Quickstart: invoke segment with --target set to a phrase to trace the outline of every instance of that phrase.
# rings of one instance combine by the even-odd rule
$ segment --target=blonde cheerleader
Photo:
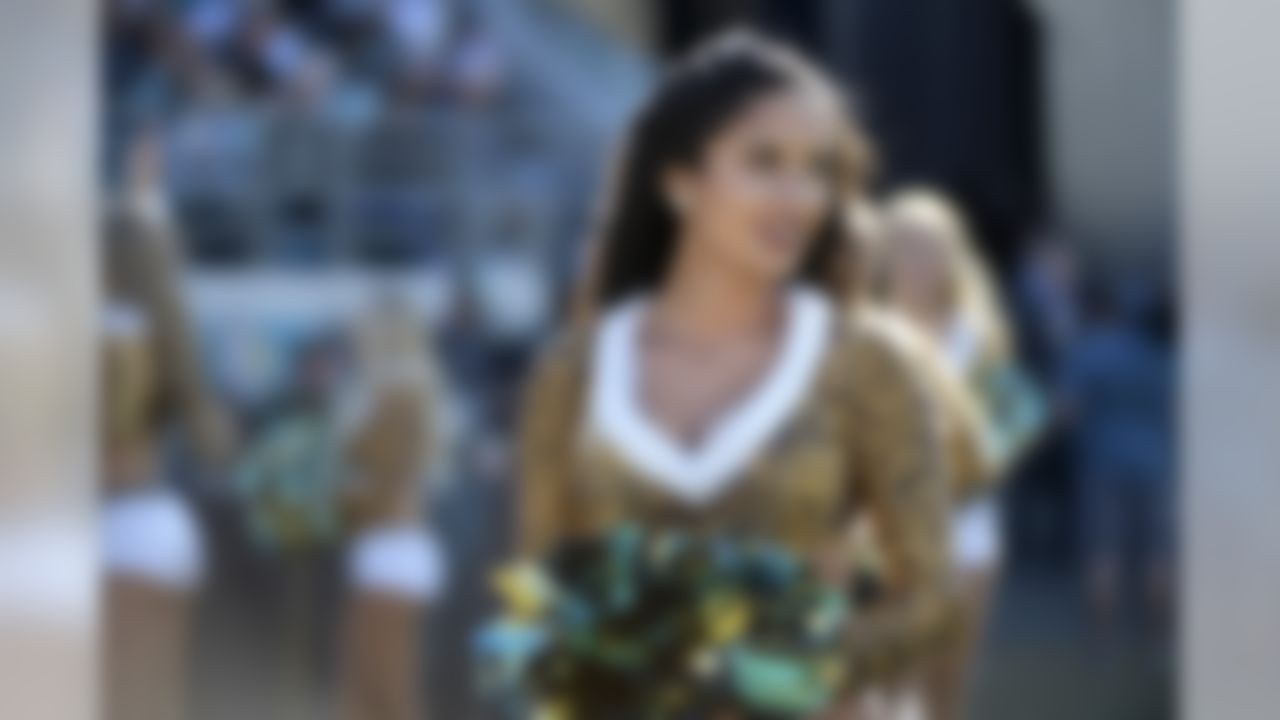
[[[184,707],[190,613],[204,573],[205,555],[203,536],[188,502],[174,488],[162,457],[162,441],[173,429],[179,429],[200,458],[216,464],[227,456],[229,435],[203,385],[181,294],[177,240],[154,184],[137,182],[107,209],[103,249],[104,291],[100,325],[101,370],[100,424],[103,502],[100,521],[103,556],[107,716],[124,720],[167,720],[186,716]],[[142,154],[136,163],[152,163],[155,159]]]
[[[931,718],[941,720],[963,716],[965,690],[1004,555],[1001,514],[995,487],[1034,436],[1043,418],[1039,402],[1016,365],[996,291],[956,208],[940,194],[926,189],[907,189],[892,195],[884,206],[877,291],[884,304],[916,326],[921,336],[928,339],[950,382],[963,388],[977,413],[973,438],[982,461],[978,466],[987,477],[956,493],[958,505],[952,516],[950,539],[952,566],[964,609],[956,641],[929,671]]]
[[[346,553],[347,597],[341,707],[342,717],[352,720],[420,720],[424,715],[421,701],[423,612],[426,605],[442,591],[445,577],[445,555],[425,524],[426,476],[437,443],[433,442],[440,386],[417,322],[406,310],[386,306],[364,319],[356,329],[355,375],[341,403],[340,426],[344,428],[350,479],[345,505],[346,523],[350,530]]]

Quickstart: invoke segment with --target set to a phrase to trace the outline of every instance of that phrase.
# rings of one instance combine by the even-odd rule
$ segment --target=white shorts
[[[992,568],[1000,562],[1003,556],[1003,541],[1001,527],[1001,515],[996,498],[983,498],[969,502],[956,510],[952,516],[950,533],[952,562],[957,570],[980,570]]]
[[[849,704],[847,712],[842,705],[841,715],[833,715],[832,718],[854,717],[875,720],[928,720],[928,714],[922,693],[914,687],[906,688],[871,688],[863,691]]]
[[[353,539],[348,550],[347,565],[350,582],[358,590],[388,594],[412,601],[427,601],[437,598],[445,587],[446,565],[444,554],[435,538],[423,527],[412,525],[388,525],[364,530]]]
[[[101,536],[104,570],[108,574],[142,579],[176,590],[194,590],[200,585],[204,575],[205,553],[203,538],[197,522],[189,506],[176,492],[165,488],[147,488],[108,498],[101,512]]]

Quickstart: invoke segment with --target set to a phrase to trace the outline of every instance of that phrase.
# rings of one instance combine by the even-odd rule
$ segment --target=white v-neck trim
[[[790,419],[812,385],[829,340],[832,311],[829,303],[815,290],[796,288],[788,293],[784,334],[769,371],[734,409],[716,422],[696,448],[679,444],[643,411],[636,367],[638,334],[649,302],[645,297],[631,301],[604,315],[597,330],[590,390],[590,424],[592,429],[643,476],[689,504],[704,505],[717,497],[742,475],[742,470],[755,459],[767,441]]]

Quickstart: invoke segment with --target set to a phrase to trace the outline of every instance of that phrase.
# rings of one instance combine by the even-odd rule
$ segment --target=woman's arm
[[[912,360],[918,362],[926,392],[935,402],[941,414],[942,434],[946,454],[945,463],[952,504],[962,503],[992,489],[1001,479],[1000,457],[994,452],[989,439],[990,418],[984,409],[980,398],[963,378],[946,365],[934,345],[922,345],[918,354],[913,353]]]
[[[867,512],[884,559],[883,594],[873,608],[865,608],[851,626],[848,641],[851,684],[856,687],[890,678],[915,665],[940,641],[950,612],[946,535],[950,499],[943,408],[930,390],[928,378],[921,366],[892,338],[865,330],[859,333],[851,390],[852,441],[857,457],[854,469],[857,504]]]
[[[897,345],[906,362],[916,369],[924,390],[939,412],[946,457],[946,469],[952,501],[958,504],[990,490],[1000,479],[999,457],[993,452],[989,437],[990,420],[985,412],[981,398],[967,380],[949,366],[942,355],[936,342],[903,317],[895,313],[863,309],[855,314],[855,324],[871,335],[883,333],[886,337],[879,341]]]
[[[542,357],[527,382],[522,400],[516,463],[516,551],[522,556],[535,556],[547,550],[567,530],[569,498],[566,490],[581,391],[583,365],[577,340],[563,337]]]

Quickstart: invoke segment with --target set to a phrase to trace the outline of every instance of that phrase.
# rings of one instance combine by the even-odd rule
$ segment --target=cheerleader
[[[856,322],[875,324],[894,336],[907,351],[925,382],[927,390],[941,408],[943,436],[946,448],[949,484],[953,500],[962,502],[988,492],[999,474],[996,460],[989,446],[987,418],[980,399],[962,375],[953,371],[949,360],[929,332],[912,317],[885,297],[886,267],[890,259],[886,251],[886,223],[877,205],[869,201],[858,201],[849,206],[846,216],[855,279],[847,309]],[[868,548],[869,555],[875,555],[874,548]]]
[[[953,488],[958,506],[951,519],[951,561],[963,603],[956,640],[929,672],[931,718],[942,720],[963,716],[968,670],[974,659],[1004,555],[999,505],[994,487],[1033,438],[1042,420],[1042,407],[1016,367],[996,293],[957,210],[940,195],[930,191],[911,189],[894,194],[886,204],[881,235],[879,291],[882,300],[932,342],[934,356],[940,358],[950,384],[959,381],[979,413],[971,437],[981,455],[980,472],[969,486]]]
[[[829,718],[861,718],[860,691],[920,663],[947,624],[945,532],[947,492],[940,412],[909,352],[890,331],[839,312],[849,287],[841,208],[863,188],[870,155],[827,78],[784,47],[739,31],[712,41],[674,68],[637,119],[620,164],[577,319],[544,356],[528,385],[519,453],[518,542],[523,553],[536,556],[563,538],[600,533],[621,520],[692,531],[733,529],[778,541],[809,557],[836,582],[849,582],[854,518],[870,514],[885,558],[883,601],[858,617],[847,637],[847,693]]]
[[[419,720],[424,717],[420,695],[423,608],[441,592],[444,578],[444,555],[425,525],[423,514],[429,456],[433,455],[434,411],[439,385],[415,319],[401,308],[390,307],[369,317],[357,328],[356,376],[340,408],[340,425],[348,439],[345,446],[352,478],[345,499],[346,524],[351,529],[346,560],[348,595],[345,616],[345,652],[341,690],[342,717],[348,720]]]
[[[154,181],[154,148],[141,142],[134,148],[132,184],[107,211],[103,265],[105,273],[101,324],[100,427],[104,498],[100,522],[103,555],[107,716],[124,720],[167,720],[184,717],[189,620],[204,571],[204,542],[190,506],[173,487],[162,456],[162,441],[171,429],[181,428],[202,459],[217,462],[227,456],[227,434],[205,392],[197,367],[196,354],[179,289],[179,264],[174,234]]]

